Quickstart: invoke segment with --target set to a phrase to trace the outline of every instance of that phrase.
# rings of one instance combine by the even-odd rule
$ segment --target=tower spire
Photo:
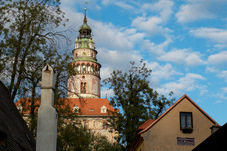
[[[85,10],[84,17],[84,21],[83,19],[84,24],[87,24],[86,12],[87,8],[86,7],[87,2],[86,0],[85,5],[84,12]]]
[[[83,23],[86,24],[87,24],[86,12],[86,8],[84,9],[85,11]]]

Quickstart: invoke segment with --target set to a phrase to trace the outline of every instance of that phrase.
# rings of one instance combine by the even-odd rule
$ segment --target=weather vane
[[[87,5],[86,4],[89,4],[87,3],[89,2],[85,1],[85,9],[84,7],[85,12],[86,10]]]

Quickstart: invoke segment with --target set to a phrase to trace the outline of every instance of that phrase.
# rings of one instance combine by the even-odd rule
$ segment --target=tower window
[[[81,93],[86,93],[86,82],[81,82]]]
[[[83,65],[82,70],[82,71],[86,71],[86,69],[85,65]]]

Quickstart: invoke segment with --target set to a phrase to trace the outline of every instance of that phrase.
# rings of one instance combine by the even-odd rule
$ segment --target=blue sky
[[[182,1],[178,0],[158,0],[154,1],[148,0],[88,0],[87,9],[88,24],[93,30],[94,39],[98,53],[98,61],[102,64],[101,75],[102,79],[107,78],[113,69],[125,69],[130,61],[139,61],[142,57],[149,68],[153,70],[150,80],[151,86],[161,94],[167,94],[172,90],[177,100],[185,93],[193,100],[215,120],[221,125],[227,122],[227,49],[227,8],[227,0],[186,0]],[[70,36],[71,44],[68,48],[69,52],[74,49],[73,44],[78,34],[78,29],[82,24],[85,2],[84,0],[62,0],[61,8],[66,13],[65,15],[69,20],[67,27],[73,28],[75,32],[71,32]],[[104,87],[102,90],[102,97],[113,95],[113,92]]]

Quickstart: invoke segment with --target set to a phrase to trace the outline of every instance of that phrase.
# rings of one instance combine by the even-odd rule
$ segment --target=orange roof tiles
[[[85,98],[81,99],[75,98],[67,98],[67,99],[70,103],[70,108],[72,108],[76,105],[80,108],[81,112],[80,116],[81,115],[109,115],[108,111],[113,112],[119,112],[119,109],[117,109],[115,110],[110,104],[108,99],[94,98]],[[107,109],[107,112],[105,113],[101,113],[101,109],[100,109],[104,104]],[[94,111],[90,111],[91,108]]]
[[[137,130],[136,133],[137,133],[145,129],[146,128],[156,120],[153,119],[149,119],[141,125]]]
[[[105,116],[109,115],[109,113],[113,112],[117,113],[115,112],[119,113],[119,109],[114,109],[110,104],[108,99],[96,98],[80,98],[82,99],[76,98],[66,98],[68,99],[63,99],[66,101],[72,111],[75,105],[79,107],[80,109],[79,115],[81,115],[86,116],[84,115],[91,116]],[[23,103],[21,102],[26,102],[26,108],[31,105],[31,99],[27,98],[25,99],[20,99],[16,104],[15,102],[16,107],[17,105]],[[107,112],[105,113],[101,113],[101,109],[100,109],[103,105],[107,108]],[[29,114],[29,110],[23,110],[24,115],[25,114]],[[37,102],[36,100],[36,104],[39,105],[40,100],[38,100]]]

